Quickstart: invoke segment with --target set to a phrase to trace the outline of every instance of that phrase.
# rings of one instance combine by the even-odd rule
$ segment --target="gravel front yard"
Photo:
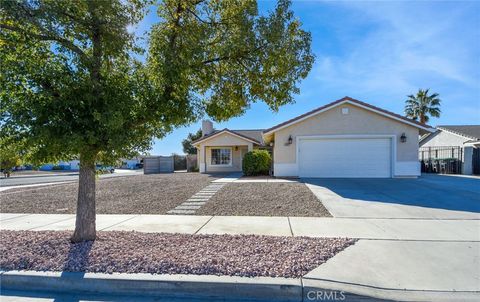
[[[275,183],[256,182],[252,183],[232,183],[225,186],[218,192],[203,206],[194,214],[198,215],[228,215],[251,216],[332,216],[329,212],[312,192],[302,183]]]
[[[118,232],[99,232],[97,241],[72,244],[69,240],[70,232],[38,231],[0,231],[0,270],[70,271],[114,273],[197,274],[244,276],[263,276],[296,278],[304,275],[355,242],[353,239],[327,238],[283,237],[244,235],[239,236],[223,235],[195,235],[156,233]]]
[[[207,185],[216,178],[209,175],[194,173],[174,173],[170,174],[156,174],[119,177],[101,179],[97,180],[96,197],[96,208],[98,214],[164,214],[186,200]],[[68,184],[9,190],[0,194],[0,210],[4,213],[49,213],[53,214],[66,213],[75,213],[78,186],[77,182]]]

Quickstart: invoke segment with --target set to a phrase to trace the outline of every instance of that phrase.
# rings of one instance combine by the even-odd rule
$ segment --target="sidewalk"
[[[193,234],[250,234],[280,236],[342,237],[379,240],[408,240],[480,242],[480,220],[471,220],[397,219],[368,219],[317,217],[272,217],[250,216],[208,216],[174,215],[101,215],[97,216],[97,230],[101,231],[118,230],[146,232],[173,232]],[[75,214],[19,214],[1,213],[0,218],[0,229],[17,230],[73,230],[75,223]]]
[[[358,295],[382,299],[412,301],[479,301],[480,295],[480,220],[390,219],[327,218],[302,217],[200,216],[182,215],[97,215],[97,229],[105,231],[110,230],[132,230],[144,232],[174,232],[194,234],[256,234],[261,235],[339,237],[361,238],[356,244],[346,249],[300,279],[289,279],[298,283],[303,294],[303,301],[313,301],[308,293],[334,290],[348,293],[346,301],[357,301],[354,295]],[[73,230],[75,216],[67,214],[0,214],[0,228],[14,230]],[[252,278],[238,279],[247,288],[257,286]],[[197,282],[193,284],[199,292],[212,288],[212,284],[202,283],[206,288],[199,289],[202,285]],[[265,291],[265,300],[269,300],[269,291]],[[219,277],[223,282],[231,277]],[[22,279],[13,273],[14,280]],[[188,282],[180,286],[190,286]],[[278,283],[283,280],[270,280]],[[167,278],[176,278],[174,274]],[[4,273],[2,278],[8,278]]]

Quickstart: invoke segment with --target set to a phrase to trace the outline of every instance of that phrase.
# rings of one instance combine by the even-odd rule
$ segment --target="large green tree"
[[[197,149],[192,144],[192,142],[202,137],[202,130],[200,129],[193,133],[189,133],[186,138],[182,141],[183,151],[186,154],[197,154]]]
[[[23,154],[21,154],[22,149],[21,142],[13,141],[6,137],[0,137],[0,170],[8,172],[12,170],[13,168],[22,164],[22,158]]]
[[[134,34],[128,30],[144,17],[147,2],[139,0],[86,0],[82,1],[60,0],[18,0],[2,2],[0,10],[0,101],[1,135],[24,141],[30,147],[29,154],[38,161],[53,161],[74,156],[80,156],[80,171],[75,232],[72,237],[73,242],[95,239],[95,161],[109,162],[149,149],[153,137],[161,138],[177,126],[190,124],[206,113],[215,120],[223,120],[242,114],[252,102],[264,101],[273,110],[293,101],[292,95],[299,92],[298,82],[307,76],[314,59],[310,49],[311,38],[309,33],[302,30],[290,9],[290,1],[279,1],[275,9],[264,15],[259,15],[256,1],[240,0],[167,0],[157,4],[156,9],[161,21],[153,27],[149,35],[148,52],[144,61],[135,60],[142,55]]]
[[[424,89],[426,90],[419,89],[415,95],[407,95],[408,98],[405,102],[405,112],[406,116],[415,120],[419,120],[421,123],[425,123],[429,121],[429,116],[436,117],[440,117],[441,112],[440,107],[441,100],[438,93],[434,93],[429,95],[429,89]]]

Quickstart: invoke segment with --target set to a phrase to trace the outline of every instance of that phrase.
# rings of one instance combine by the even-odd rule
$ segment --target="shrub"
[[[248,152],[244,155],[242,164],[242,168],[244,175],[248,176],[261,175],[268,175],[269,173],[271,162],[271,156],[267,151],[263,150],[254,150]]]

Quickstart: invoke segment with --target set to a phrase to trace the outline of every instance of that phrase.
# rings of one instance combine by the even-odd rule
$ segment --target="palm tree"
[[[410,118],[415,120],[419,120],[421,123],[425,123],[429,121],[429,115],[433,117],[439,117],[441,112],[440,108],[440,104],[441,100],[438,98],[439,94],[435,93],[428,95],[430,89],[424,89],[426,90],[419,89],[416,95],[408,95],[408,99],[406,100],[405,111],[406,116]]]

